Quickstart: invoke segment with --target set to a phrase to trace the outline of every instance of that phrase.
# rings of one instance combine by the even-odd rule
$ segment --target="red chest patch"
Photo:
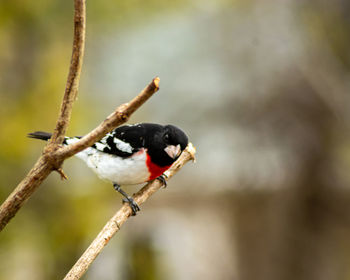
[[[147,167],[150,173],[149,180],[149,181],[155,179],[161,175],[168,169],[169,169],[171,165],[167,166],[161,167],[153,163],[152,162],[150,157],[147,153],[147,159],[146,161]]]

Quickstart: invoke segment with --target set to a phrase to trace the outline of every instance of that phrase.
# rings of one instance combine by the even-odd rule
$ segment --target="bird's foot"
[[[126,192],[125,191],[121,189],[120,185],[119,185],[116,183],[113,184],[114,189],[120,193],[124,196],[123,201],[129,204],[132,210],[132,215],[135,216],[138,210],[139,211],[140,211],[140,207],[138,205],[133,199],[132,197],[128,196]]]
[[[165,189],[167,186],[167,181],[166,180],[167,176],[164,174],[160,175],[160,176],[155,179],[158,179],[163,185]]]
[[[135,216],[138,211],[140,211],[140,207],[138,205],[133,199],[133,198],[129,196],[125,198],[123,198],[123,202],[128,203],[132,210],[132,216]]]

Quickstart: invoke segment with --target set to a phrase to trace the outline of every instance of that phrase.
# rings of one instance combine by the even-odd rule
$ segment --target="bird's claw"
[[[138,205],[133,199],[132,197],[126,197],[128,198],[123,198],[123,202],[128,203],[130,207],[132,210],[132,216],[135,216],[138,211],[140,211],[140,207]]]
[[[167,182],[165,177],[168,177],[164,174],[161,175],[155,179],[158,179],[163,185],[165,189],[167,186]]]

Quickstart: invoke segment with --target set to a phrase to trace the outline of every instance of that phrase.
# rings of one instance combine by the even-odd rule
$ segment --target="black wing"
[[[137,124],[133,125],[128,125],[119,127],[109,133],[103,138],[99,141],[95,143],[92,147],[98,150],[109,154],[113,154],[122,157],[128,157],[142,148],[145,147],[145,141],[146,129],[143,124]]]

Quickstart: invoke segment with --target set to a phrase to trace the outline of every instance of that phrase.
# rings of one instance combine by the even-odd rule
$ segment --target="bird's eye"
[[[164,140],[167,141],[169,140],[169,134],[165,134],[164,136]]]

